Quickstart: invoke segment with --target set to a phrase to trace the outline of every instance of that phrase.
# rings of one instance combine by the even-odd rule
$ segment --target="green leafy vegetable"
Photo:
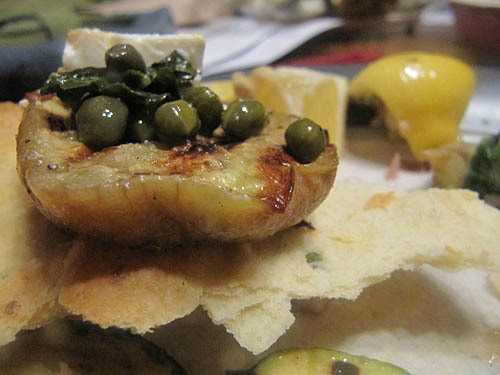
[[[464,187],[478,192],[481,198],[491,194],[500,194],[500,133],[495,136],[487,138],[480,143],[475,154],[472,159],[468,173],[465,180]]]
[[[138,70],[127,70],[123,76],[123,80],[128,86],[139,89],[143,89],[151,84],[151,78],[146,74]]]
[[[101,95],[119,98],[129,105],[142,112],[151,113],[163,103],[180,98],[180,88],[192,86],[192,82],[198,73],[192,66],[190,62],[177,52],[175,51],[161,61],[155,63],[148,68],[146,74],[136,70],[128,70],[120,74],[106,68],[89,68],[79,69],[69,72],[51,74],[41,89],[42,95],[54,93],[64,102],[74,108],[85,98]]]
[[[123,133],[129,137],[122,140],[137,142],[156,139],[154,124],[155,113],[162,105],[179,100],[181,91],[192,87],[192,82],[199,73],[188,60],[176,51],[172,53],[164,59],[146,68],[142,57],[133,46],[120,44],[112,47],[106,51],[106,68],[100,68],[90,67],[67,72],[51,74],[41,89],[41,95],[54,93],[67,105],[71,107],[74,114],[90,112],[78,110],[96,98],[107,98],[103,103],[107,108],[98,108],[97,119],[103,111],[114,113],[112,106],[113,100],[120,99],[120,103],[124,104],[125,109],[131,113],[130,121],[125,120],[125,128],[120,122],[119,135],[113,127],[114,123],[99,121],[93,118],[93,113],[80,118],[85,118],[78,127],[81,140],[89,147],[99,149],[115,143],[122,138]],[[98,138],[108,134],[116,135],[111,141],[104,139],[102,141]],[[88,125],[93,124],[85,136],[80,129],[87,129]],[[87,116],[92,119],[87,121]]]
[[[84,68],[65,73],[52,73],[44,84],[41,89],[41,94],[44,95],[54,93],[64,102],[69,105],[72,105],[81,99],[85,94],[98,92],[108,82],[105,78],[106,69],[102,68]]]
[[[197,71],[192,67],[191,63],[176,51],[174,51],[162,61],[154,63],[147,69],[147,73],[151,78],[151,85],[147,88],[153,92],[163,92],[167,91],[175,94],[176,98],[180,98],[180,90],[185,87],[190,87],[194,78],[196,77]]]
[[[316,252],[310,252],[306,254],[306,262],[314,269],[318,268],[323,260],[322,255]]]
[[[158,94],[140,90],[133,89],[124,83],[120,82],[105,84],[101,87],[98,94],[103,95],[120,98],[130,105],[144,110],[155,109],[165,102],[173,100],[175,96],[168,92]]]

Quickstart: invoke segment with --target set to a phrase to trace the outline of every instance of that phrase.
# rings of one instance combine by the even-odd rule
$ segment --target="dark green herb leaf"
[[[476,152],[471,161],[470,168],[464,184],[464,187],[478,192],[482,198],[487,194],[500,194],[500,133],[495,136],[490,137],[482,141],[479,145]]]
[[[175,51],[161,61],[153,64],[148,68],[146,73],[132,69],[121,73],[105,68],[85,68],[63,73],[55,73],[51,74],[41,89],[42,95],[54,93],[65,103],[71,106],[75,112],[84,100],[94,96],[103,95],[119,98],[136,111],[150,115],[161,105],[166,102],[179,99],[181,88],[192,85],[192,81],[198,73],[192,66],[190,62],[179,53]]]
[[[85,94],[89,92],[98,92],[101,87],[106,84],[105,73],[105,69],[95,68],[84,68],[65,73],[52,73],[47,80],[41,89],[41,94],[44,95],[51,93],[55,93],[64,102],[71,105],[78,100]]]
[[[180,92],[181,88],[190,86],[192,85],[192,81],[198,73],[192,66],[191,63],[175,50],[163,60],[153,64],[148,69],[148,74],[151,76],[152,85],[147,89],[155,92],[168,91],[176,95],[177,98],[180,98]]]
[[[322,257],[321,254],[314,252],[310,252],[306,254],[306,259],[307,263],[317,263],[322,261]]]
[[[149,110],[147,111],[152,111],[165,102],[173,100],[173,95],[167,92],[159,94],[133,89],[123,83],[117,82],[113,83],[110,83],[102,87],[99,94],[120,98],[131,106],[138,107],[135,109],[142,111]]]
[[[151,84],[151,78],[146,74],[138,70],[127,70],[123,75],[123,79],[124,83],[133,88],[139,89],[143,89]]]
[[[166,66],[151,66],[147,72],[150,78],[151,82],[147,89],[152,92],[158,93],[165,92],[170,92],[174,94],[178,99],[180,96],[178,92],[178,87],[175,76],[174,72],[170,68]]]

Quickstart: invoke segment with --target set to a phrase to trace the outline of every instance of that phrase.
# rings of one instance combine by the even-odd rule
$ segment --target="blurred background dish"
[[[390,53],[410,51],[418,51],[444,54],[456,57],[476,66],[498,66],[500,62],[500,32],[486,31],[487,25],[498,25],[498,0],[480,0],[475,2],[481,6],[471,7],[473,0],[409,0],[209,0],[201,6],[194,0],[143,0],[139,2],[128,0],[101,1],[97,0],[68,0],[61,5],[57,0],[0,0],[0,100],[19,100],[25,93],[38,88],[50,72],[56,70],[61,62],[63,39],[68,29],[76,27],[98,27],[104,30],[140,33],[203,33],[206,43],[203,77],[213,79],[216,75],[263,65],[275,64],[311,67],[368,63]],[[468,26],[479,30],[477,42],[467,42],[456,29],[461,29],[460,9],[467,13],[464,19]],[[469,20],[468,7],[491,13],[487,21],[475,22]],[[482,44],[493,47],[479,49]]]
[[[396,6],[398,2],[397,0],[325,0],[327,4],[329,4],[332,13],[336,14],[342,17],[370,17],[383,15]]]
[[[474,48],[478,49],[482,52],[496,55],[500,54],[500,0],[453,0],[449,3],[454,13],[456,29],[461,37]]]

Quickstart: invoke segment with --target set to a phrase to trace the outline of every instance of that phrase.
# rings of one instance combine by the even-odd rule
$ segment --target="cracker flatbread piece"
[[[141,333],[189,313],[200,303],[213,321],[224,326],[242,346],[256,354],[265,350],[293,324],[295,318],[290,310],[292,299],[305,299],[313,297],[356,299],[364,288],[388,278],[395,270],[410,270],[425,263],[448,269],[470,266],[482,266],[497,270],[500,266],[500,236],[496,230],[500,225],[500,212],[478,200],[476,194],[465,190],[446,191],[434,189],[397,195],[392,192],[381,192],[381,188],[338,183],[325,203],[307,220],[314,230],[307,226],[294,227],[264,241],[241,245],[199,246],[191,245],[167,251],[149,251],[138,258],[137,250],[104,247],[83,242],[74,244],[66,261],[60,301],[69,311],[104,326],[114,325],[136,329]],[[135,297],[140,301],[138,306],[133,303]]]
[[[0,103],[0,168],[0,237],[0,345],[13,340],[17,332],[24,328],[38,327],[62,313],[60,306],[56,303],[58,292],[56,284],[62,270],[62,263],[65,247],[69,238],[50,224],[35,208],[25,191],[16,171],[15,136],[22,114],[22,107],[13,103]]]

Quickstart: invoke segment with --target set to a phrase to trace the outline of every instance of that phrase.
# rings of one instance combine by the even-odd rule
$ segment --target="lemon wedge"
[[[457,59],[441,55],[422,53],[403,53],[384,57],[369,65],[358,75],[353,80],[349,88],[349,95],[351,99],[368,104],[374,104],[382,102],[385,124],[407,141],[415,157],[424,160],[423,151],[427,149],[432,149],[457,141],[459,134],[459,125],[473,92],[475,85],[475,73],[471,67]]]
[[[220,100],[225,103],[229,103],[234,101],[237,97],[232,80],[218,80],[216,81],[212,81],[204,82],[203,85],[211,89],[215,93],[219,96]]]
[[[347,79],[338,75],[320,72],[305,68],[285,67],[261,67],[253,70],[249,77],[252,81],[255,99],[259,100],[268,108],[274,111],[288,113],[313,120],[328,131],[331,143],[335,143],[340,154],[345,142],[345,122],[347,99]]]

